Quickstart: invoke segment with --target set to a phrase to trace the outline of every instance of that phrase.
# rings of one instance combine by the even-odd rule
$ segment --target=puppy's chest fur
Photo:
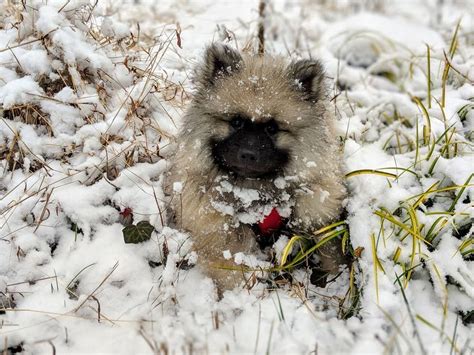
[[[253,225],[260,223],[264,218],[270,214],[273,209],[277,209],[279,214],[283,218],[290,218],[295,201],[293,192],[281,182],[274,183],[255,181],[243,185],[237,183],[226,176],[219,176],[211,187],[208,194],[203,197],[209,199],[212,212],[216,211],[221,214],[229,216],[233,222],[232,227],[237,227],[242,224]]]

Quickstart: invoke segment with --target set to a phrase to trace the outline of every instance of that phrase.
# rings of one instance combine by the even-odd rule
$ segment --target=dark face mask
[[[250,119],[237,116],[230,121],[231,131],[230,135],[226,138],[222,140],[217,140],[211,139],[211,143],[213,156],[216,163],[221,169],[236,174],[241,177],[255,178],[262,177],[266,177],[274,175],[284,167],[289,159],[289,155],[286,151],[279,149],[275,146],[275,139],[278,132],[278,124],[273,120],[263,123],[254,123]]]

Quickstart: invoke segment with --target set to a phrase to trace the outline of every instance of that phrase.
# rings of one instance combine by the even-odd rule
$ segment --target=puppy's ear
[[[303,99],[308,101],[315,102],[320,99],[325,92],[324,78],[325,78],[323,65],[317,60],[304,59],[291,63],[288,68],[288,74],[292,85],[294,85],[295,89],[303,94]]]
[[[213,86],[217,79],[227,76],[239,71],[242,67],[243,63],[241,55],[234,49],[224,44],[214,43],[207,48],[205,52],[203,65],[201,67],[201,71],[198,78],[201,84],[205,87]]]

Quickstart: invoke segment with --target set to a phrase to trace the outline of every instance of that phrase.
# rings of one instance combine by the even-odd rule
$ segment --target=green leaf
[[[150,239],[151,235],[155,228],[147,221],[141,221],[134,225],[129,225],[122,229],[124,239],[125,243],[131,243],[136,244],[141,243]]]

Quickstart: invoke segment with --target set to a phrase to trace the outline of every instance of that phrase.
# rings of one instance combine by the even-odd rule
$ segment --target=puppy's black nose
[[[257,160],[257,155],[254,151],[247,149],[244,148],[239,151],[239,160],[244,164],[254,164]]]

